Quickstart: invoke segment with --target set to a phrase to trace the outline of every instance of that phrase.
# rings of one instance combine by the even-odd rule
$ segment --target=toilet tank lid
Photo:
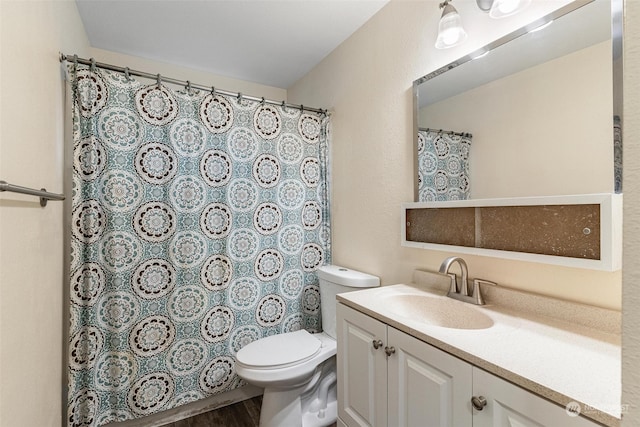
[[[357,287],[361,288],[376,287],[380,285],[380,280],[378,277],[365,273],[334,265],[326,265],[318,268],[317,273],[319,278],[330,282],[349,287]]]

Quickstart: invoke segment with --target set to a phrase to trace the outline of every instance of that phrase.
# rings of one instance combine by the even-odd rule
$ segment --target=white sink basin
[[[435,326],[454,329],[484,329],[492,327],[494,323],[492,319],[479,309],[468,304],[444,297],[431,297],[419,295],[392,295],[385,298],[385,305],[387,309],[395,314],[412,320],[421,322]]]

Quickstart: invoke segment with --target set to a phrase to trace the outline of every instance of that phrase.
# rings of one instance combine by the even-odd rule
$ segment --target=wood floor
[[[257,397],[250,399],[231,405],[176,422],[167,424],[161,427],[258,427],[259,422],[260,410],[262,399],[262,395]],[[330,427],[336,427],[335,423]]]
[[[163,427],[258,427],[259,422],[260,410],[262,400],[262,396],[258,396],[241,402],[208,412],[189,418],[162,426]]]

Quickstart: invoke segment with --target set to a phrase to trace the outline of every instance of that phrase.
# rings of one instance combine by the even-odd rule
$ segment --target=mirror
[[[502,38],[419,79],[414,82],[415,164],[414,201],[498,198],[621,192],[621,147],[619,121],[621,114],[621,62],[621,21],[622,7],[619,1],[596,0],[574,2]]]

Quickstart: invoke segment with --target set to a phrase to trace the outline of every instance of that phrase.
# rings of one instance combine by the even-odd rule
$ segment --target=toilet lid
[[[260,339],[249,344],[237,352],[236,357],[241,364],[254,368],[263,369],[283,367],[305,361],[314,356],[319,352],[322,342],[305,330],[298,331],[275,335]]]

